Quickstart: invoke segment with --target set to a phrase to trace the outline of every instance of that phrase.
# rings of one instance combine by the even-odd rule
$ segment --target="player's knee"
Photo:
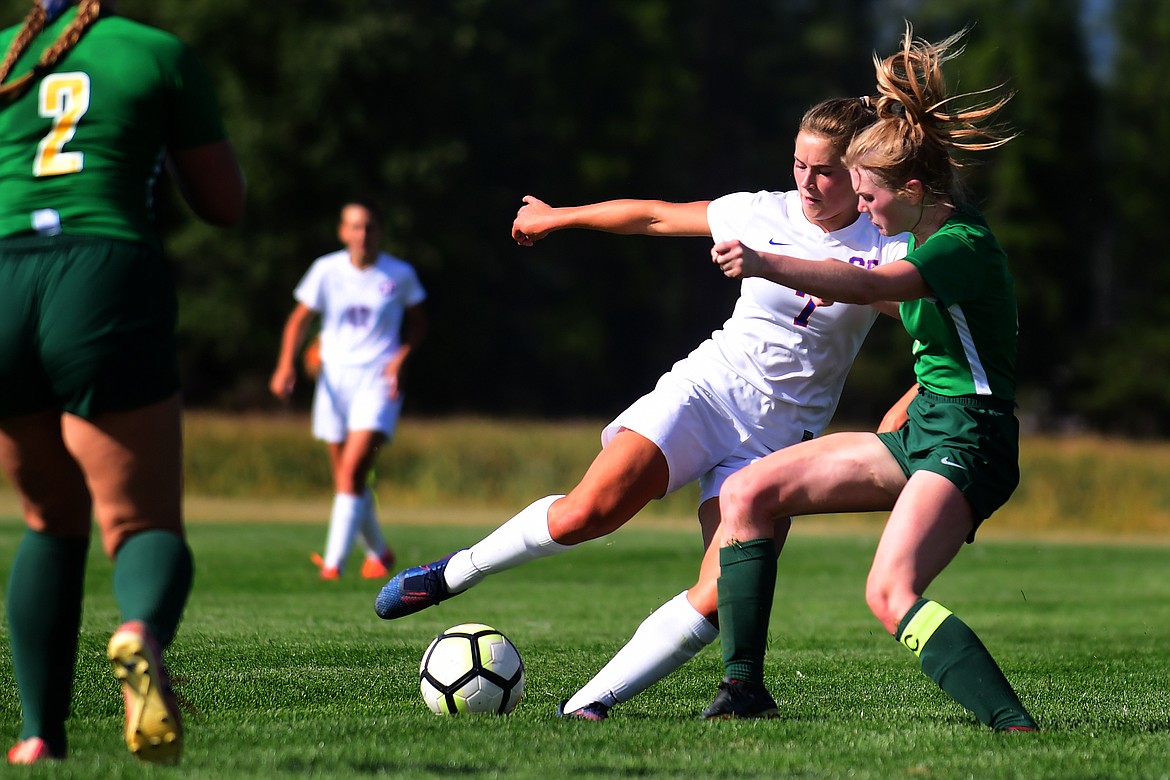
[[[750,469],[744,469],[730,476],[721,487],[719,499],[721,515],[725,538],[730,539],[742,536],[759,521],[767,518],[769,509],[764,504],[765,494],[764,486],[749,473]]]
[[[365,490],[365,481],[358,478],[354,473],[350,472],[339,471],[335,476],[334,485],[335,492],[353,495],[360,495]]]
[[[570,495],[559,500],[550,507],[548,515],[548,525],[550,534],[553,540],[562,544],[577,544],[603,536],[613,530],[606,514],[593,503],[579,500]]]
[[[108,557],[113,558],[124,543],[130,538],[141,533],[151,531],[166,531],[182,536],[183,532],[182,513],[177,502],[172,506],[168,506],[169,502],[163,504],[154,504],[134,506],[123,504],[112,506],[108,504],[98,504],[95,513],[100,532],[103,549]]]

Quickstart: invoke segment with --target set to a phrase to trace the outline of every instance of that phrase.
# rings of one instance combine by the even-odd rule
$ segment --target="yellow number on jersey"
[[[40,84],[38,108],[39,115],[53,120],[51,129],[38,145],[34,165],[34,175],[39,177],[75,173],[82,170],[84,163],[83,152],[63,152],[63,147],[73,138],[78,122],[88,109],[90,102],[90,83],[88,74],[81,72],[51,74],[45,77]]]

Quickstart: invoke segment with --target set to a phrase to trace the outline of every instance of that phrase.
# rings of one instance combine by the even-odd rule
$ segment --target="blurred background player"
[[[402,379],[405,362],[424,338],[427,324],[423,304],[426,294],[411,264],[379,250],[383,221],[373,205],[355,201],[343,205],[337,234],[345,248],[320,257],[312,265],[293,292],[297,302],[285,325],[276,369],[271,378],[270,389],[279,399],[287,399],[295,388],[295,357],[314,317],[320,314],[319,358],[305,360],[307,368],[319,363],[312,413],[312,434],[327,443],[335,489],[324,556],[312,554],[323,579],[339,578],[355,539],[360,538],[366,552],[361,575],[376,580],[388,576],[395,558],[379,527],[374,497],[368,483],[377,450],[393,436],[402,406]]]
[[[850,365],[878,314],[870,306],[824,305],[798,290],[759,280],[746,280],[730,320],[658,381],[656,388],[619,415],[602,433],[603,447],[578,485],[568,495],[540,498],[479,543],[445,560],[400,572],[379,594],[376,610],[384,619],[405,616],[462,591],[489,575],[614,531],[652,500],[697,480],[700,488],[699,520],[706,554],[696,583],[651,614],[609,664],[561,707],[563,714],[597,721],[608,716],[609,710],[668,674],[716,638],[719,490],[729,474],[776,450],[820,434],[834,412]],[[883,237],[859,211],[847,171],[839,160],[851,138],[877,118],[868,98],[826,100],[805,112],[795,137],[792,172],[798,188],[787,192],[734,193],[711,201],[676,203],[647,200],[617,200],[577,207],[553,208],[529,195],[513,223],[513,239],[526,246],[561,228],[581,228],[624,234],[737,237],[764,249],[778,242],[830,255],[868,269],[899,259],[906,253],[905,237]],[[779,522],[773,532],[777,553],[785,540],[788,524]]]
[[[181,418],[175,334],[177,304],[173,281],[163,258],[151,208],[153,187],[163,159],[194,214],[215,225],[233,225],[243,216],[245,185],[207,77],[188,47],[169,34],[120,18],[109,0],[35,6],[22,25],[0,32],[0,244],[0,466],[21,496],[26,529],[12,564],[7,597],[10,645],[23,714],[19,740],[8,753],[9,763],[28,764],[66,756],[66,736],[92,518],[96,517],[104,550],[114,561],[113,589],[123,623],[108,641],[108,654],[123,687],[127,747],[145,761],[175,761],[182,751],[183,730],[162,655],[175,635],[191,586],[194,566],[183,528]]]

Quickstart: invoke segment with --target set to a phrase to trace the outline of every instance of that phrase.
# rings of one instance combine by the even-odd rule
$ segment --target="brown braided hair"
[[[918,179],[933,201],[951,205],[960,193],[957,171],[963,164],[953,155],[954,151],[984,151],[1000,147],[1016,136],[1000,127],[986,126],[982,123],[998,112],[1014,96],[1011,92],[991,101],[956,109],[955,103],[988,94],[999,87],[948,97],[942,66],[962,53],[964,47],[959,44],[965,29],[935,44],[914,38],[911,25],[907,22],[900,51],[884,59],[874,58],[879,96],[876,105],[878,122],[857,136],[846,151],[846,167],[864,167],[879,185],[893,191],[900,191],[909,180]]]
[[[46,22],[45,12],[39,3],[35,3],[33,8],[25,19],[22,27],[12,41],[0,64],[0,100],[11,102],[20,97],[40,75],[52,68],[73,48],[100,14],[102,0],[80,0],[76,17],[55,42],[45,50],[37,64],[28,72],[9,82],[9,77],[16,62],[43,30]]]

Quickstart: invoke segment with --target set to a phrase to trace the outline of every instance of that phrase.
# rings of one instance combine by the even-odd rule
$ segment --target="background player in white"
[[[717,550],[718,492],[725,477],[771,452],[819,434],[832,418],[848,369],[878,313],[873,307],[845,305],[824,306],[795,289],[746,279],[730,320],[660,379],[655,389],[619,415],[602,433],[603,448],[579,484],[566,496],[552,495],[536,501],[483,540],[443,560],[399,572],[380,592],[376,607],[382,618],[403,617],[461,592],[488,575],[615,531],[649,502],[698,479],[701,487],[699,516],[705,548]],[[901,258],[907,252],[904,237],[883,237],[857,209],[857,201],[840,157],[851,138],[875,119],[868,100],[853,98],[825,101],[806,112],[796,138],[793,171],[799,189],[787,192],[734,193],[712,201],[685,203],[624,199],[571,208],[553,208],[529,195],[513,224],[513,237],[524,246],[555,230],[572,227],[626,234],[738,237],[751,247],[800,246],[812,256],[827,255],[869,268]],[[626,700],[678,667],[715,638],[717,558],[704,561],[698,582],[652,614],[610,664],[562,708],[565,713],[588,719],[604,719],[613,704]],[[787,535],[788,524],[776,525],[777,551]]]
[[[365,202],[349,202],[342,208],[338,234],[345,248],[316,259],[293,293],[297,302],[284,327],[279,357],[269,388],[278,398],[288,399],[296,382],[295,356],[315,315],[322,317],[320,343],[322,369],[317,379],[312,415],[312,435],[327,442],[336,493],[331,511],[325,556],[313,556],[323,579],[336,579],[341,573],[356,535],[367,549],[361,575],[374,579],[387,576],[395,558],[378,525],[374,500],[366,482],[378,448],[393,436],[402,406],[401,380],[404,363],[424,338],[427,324],[423,304],[426,294],[411,264],[379,250],[382,221],[375,207]]]

